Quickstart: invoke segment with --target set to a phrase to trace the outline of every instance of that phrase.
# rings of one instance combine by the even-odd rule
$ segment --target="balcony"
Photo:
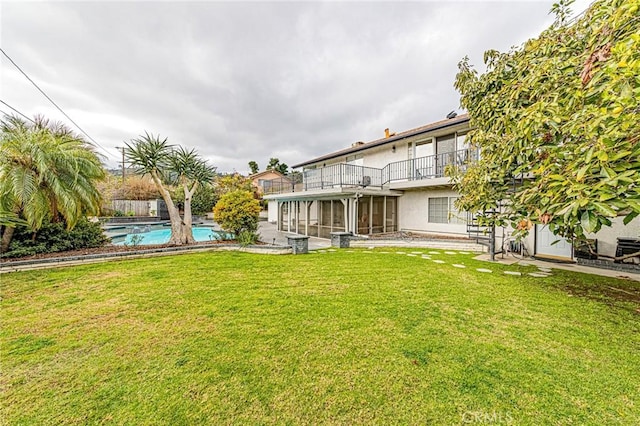
[[[343,188],[377,188],[381,189],[390,184],[398,182],[412,182],[429,179],[445,178],[445,170],[447,166],[452,165],[464,167],[471,162],[477,161],[479,157],[478,149],[464,149],[461,150],[390,163],[382,169],[346,164],[336,164],[321,168],[308,170],[296,175],[297,179],[277,179],[265,183],[265,195],[316,190]]]
[[[426,179],[441,178],[445,177],[445,170],[447,166],[452,165],[464,167],[467,164],[478,160],[478,150],[474,149],[465,149],[461,150],[407,160],[390,163],[382,170],[385,177],[385,184],[396,181],[412,181]]]
[[[375,187],[382,188],[383,184],[381,169],[341,163],[317,169],[307,170],[303,172],[303,191],[313,190],[335,188]]]

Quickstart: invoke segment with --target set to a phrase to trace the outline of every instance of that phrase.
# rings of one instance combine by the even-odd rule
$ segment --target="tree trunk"
[[[167,206],[171,224],[171,235],[168,244],[173,245],[180,245],[187,244],[184,234],[184,226],[177,207],[175,205],[168,191],[164,186],[158,176],[154,171],[151,176]]]
[[[186,184],[183,184],[184,194],[185,194],[184,209],[184,217],[183,221],[184,225],[184,237],[187,244],[191,244],[196,242],[193,236],[192,224],[191,201],[194,194],[197,188],[197,181],[191,190],[189,190]]]
[[[4,230],[4,231],[2,235],[2,239],[0,243],[0,255],[1,253],[5,253],[7,252],[13,236],[15,229],[14,227],[6,226],[5,225]]]

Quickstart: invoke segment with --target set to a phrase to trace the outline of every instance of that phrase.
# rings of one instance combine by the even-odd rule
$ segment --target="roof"
[[[296,168],[322,161],[354,153],[400,140],[432,131],[438,130],[464,123],[469,121],[469,114],[462,114],[454,118],[442,120],[396,134],[387,138],[382,138],[359,145],[324,155],[292,166],[292,168]]]
[[[248,178],[253,180],[262,176],[268,173],[273,173],[279,175],[283,178],[288,178],[287,176],[276,170],[269,169],[261,172],[256,173],[248,176]]]

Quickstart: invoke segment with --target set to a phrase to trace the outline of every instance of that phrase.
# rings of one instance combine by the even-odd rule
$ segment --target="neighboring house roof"
[[[274,174],[279,176],[283,178],[288,178],[287,176],[276,170],[264,170],[266,171],[259,172],[248,177],[249,179],[254,180],[258,179],[263,176],[269,174]]]
[[[428,124],[417,128],[398,133],[393,136],[383,138],[348,148],[318,157],[292,166],[292,168],[296,168],[322,161],[354,153],[400,140],[409,137],[415,136],[420,134],[445,128],[470,121],[468,114],[463,114],[451,119],[447,119]]]

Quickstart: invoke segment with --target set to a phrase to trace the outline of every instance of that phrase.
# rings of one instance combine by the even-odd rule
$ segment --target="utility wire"
[[[96,146],[100,148],[111,157],[115,158],[115,156],[109,152],[97,142],[89,135],[65,112],[27,75],[13,60],[1,47],[0,52],[26,77],[40,92],[44,96],[73,124]]]
[[[4,104],[6,106],[26,119],[30,121],[35,124],[35,121],[24,114],[12,106],[8,104],[4,101],[0,99],[0,103]],[[6,115],[10,115],[5,112],[2,112]]]

